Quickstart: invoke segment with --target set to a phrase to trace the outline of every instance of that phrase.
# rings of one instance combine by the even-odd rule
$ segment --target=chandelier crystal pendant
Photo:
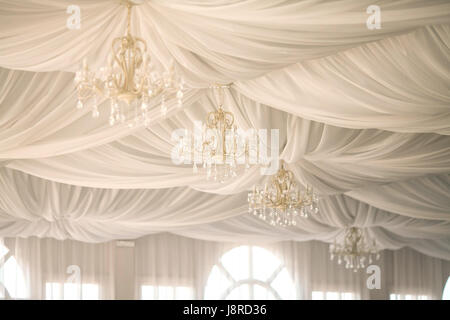
[[[294,181],[293,173],[285,168],[284,162],[281,162],[281,166],[277,173],[271,179],[269,184],[265,184],[264,189],[257,185],[254,186],[252,191],[248,192],[248,203],[249,213],[256,216],[272,225],[285,226],[295,226],[299,217],[308,217],[308,215],[318,213],[318,197],[314,192],[312,186],[307,186],[305,190],[300,190]]]
[[[362,229],[355,227],[346,228],[344,239],[342,243],[336,243],[336,239],[329,247],[330,257],[331,262],[337,257],[338,264],[341,264],[344,260],[346,269],[351,269],[355,272],[365,267],[366,260],[368,260],[368,264],[372,263],[374,256],[377,261],[380,257],[379,249],[378,249],[374,238],[371,242],[366,238]]]
[[[142,39],[131,35],[131,11],[134,4],[130,0],[121,2],[128,8],[126,36],[115,38],[112,43],[112,50],[108,58],[107,66],[100,68],[99,72],[90,71],[86,59],[83,59],[82,69],[76,72],[75,79],[78,99],[77,108],[81,110],[89,99],[93,98],[92,116],[96,119],[99,115],[97,102],[101,96],[110,100],[111,108],[109,120],[110,125],[127,122],[129,127],[142,122],[148,127],[150,120],[148,115],[150,100],[158,96],[161,97],[161,113],[165,116],[167,112],[166,99],[171,95],[176,96],[178,107],[182,106],[184,83],[183,79],[176,73],[173,61],[168,70],[161,73],[154,68],[149,55],[146,42]]]
[[[205,171],[207,180],[211,180],[225,182],[226,180],[237,176],[237,169],[240,164],[244,164],[247,170],[250,166],[250,162],[251,155],[255,155],[255,162],[259,162],[259,137],[256,130],[251,129],[249,134],[238,129],[235,123],[235,117],[232,112],[225,111],[223,107],[224,101],[224,89],[228,89],[231,85],[216,84],[209,87],[213,89],[218,101],[218,109],[209,113],[206,118],[199,131],[181,138],[178,151],[180,159],[188,159],[189,163],[193,163],[193,172],[197,173],[201,171]]]

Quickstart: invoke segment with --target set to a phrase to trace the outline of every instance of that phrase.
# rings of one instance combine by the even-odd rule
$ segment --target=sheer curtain
[[[183,298],[194,299],[202,299],[204,295],[204,288],[210,271],[213,266],[220,257],[227,249],[232,248],[232,244],[192,239],[165,233],[140,238],[136,241],[135,254],[135,263],[136,291],[135,296],[139,298],[150,299],[166,298],[171,299]]]
[[[242,250],[234,256],[234,266],[230,267],[230,262],[224,262],[225,255],[234,249],[244,247],[262,248],[278,258],[289,275],[288,279],[295,284],[295,295],[286,298],[301,299],[315,299],[320,298],[337,299],[372,299],[377,298],[388,299],[390,294],[424,295],[429,299],[441,299],[444,286],[450,272],[450,261],[430,257],[408,248],[392,251],[383,249],[380,259],[372,264],[380,266],[381,289],[367,289],[367,280],[370,275],[365,269],[358,272],[349,270],[329,259],[328,244],[316,241],[301,242],[287,241],[274,243],[252,242],[223,243],[186,238],[169,234],[158,234],[139,239],[136,243],[136,288],[142,291],[142,286],[150,285],[154,291],[157,286],[171,287],[174,293],[181,287],[189,287],[194,299],[213,298],[225,298],[221,294],[228,289],[237,287],[236,283],[225,285],[227,279],[239,277],[234,268],[248,269],[246,250]],[[256,271],[250,278],[260,280],[256,274],[262,274],[266,264],[272,263],[269,259],[260,261],[252,259],[257,264],[251,267]],[[223,283],[217,280],[216,285],[224,284],[215,294],[205,294],[205,286],[210,293],[216,289],[209,287],[211,278],[220,279],[221,276],[213,273],[223,273]],[[247,298],[247,286],[241,292],[232,296],[232,298]],[[287,289],[278,287],[276,290],[282,299]],[[148,294],[147,298],[158,299],[157,293]],[[238,280],[243,284],[247,279],[242,275]],[[224,268],[227,272],[218,272]],[[175,295],[165,298],[177,298]]]
[[[312,299],[313,292],[323,293],[325,296],[327,292],[347,293],[351,293],[354,299],[369,299],[369,294],[366,288],[366,281],[367,275],[362,271],[355,273],[346,269],[341,265],[337,265],[336,261],[330,261],[328,245],[317,241],[302,242],[286,241],[267,246],[267,248],[276,254],[285,264],[296,286],[296,299]]]
[[[413,298],[419,299],[423,298],[430,299],[442,299],[445,284],[450,275],[450,261],[441,260],[423,255],[411,249],[401,249],[403,250],[393,251],[389,250],[384,253],[385,264],[386,284],[390,294],[400,295],[400,298],[405,298],[409,295]]]
[[[374,262],[380,269],[380,289],[368,290],[367,285],[368,274],[364,268],[358,272],[351,271],[329,259],[328,244],[316,241],[301,242],[287,241],[272,243],[236,241],[232,242],[217,242],[194,239],[166,233],[146,236],[135,240],[134,247],[126,248],[133,252],[134,259],[124,261],[116,259],[117,246],[114,241],[97,244],[91,244],[70,240],[7,238],[0,242],[0,298],[29,299],[113,299],[119,296],[128,299],[390,299],[441,299],[446,281],[450,275],[450,261],[430,257],[408,248],[392,251],[383,249],[380,260]],[[118,280],[134,282],[135,291],[131,290],[128,296],[116,294]],[[130,265],[129,274],[115,273],[118,263]]]
[[[17,280],[14,284],[9,286],[13,291],[14,295],[9,294],[13,298],[44,299],[114,299],[114,242],[92,244],[69,240],[40,239],[35,237],[25,239],[21,238],[4,238],[4,247],[8,249],[11,255],[18,263],[8,269],[8,273],[14,274]]]
[[[13,247],[6,245],[4,239],[0,238],[0,299],[23,299],[29,297],[29,292],[27,284],[26,286],[25,276],[21,267],[18,263],[14,255],[14,251]]]

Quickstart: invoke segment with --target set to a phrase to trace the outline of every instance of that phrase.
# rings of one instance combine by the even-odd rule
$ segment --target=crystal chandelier
[[[380,257],[379,249],[377,248],[375,238],[371,243],[366,239],[362,229],[355,227],[346,228],[345,237],[343,243],[337,245],[336,239],[332,245],[331,243],[329,248],[330,254],[330,259],[333,261],[336,255],[338,264],[345,262],[345,268],[352,269],[356,273],[360,268],[364,268],[366,259],[368,259],[368,263],[371,264],[373,260],[373,255],[377,261]]]
[[[130,127],[142,121],[147,127],[149,123],[148,111],[150,99],[159,96],[161,97],[161,112],[164,116],[167,112],[166,99],[170,94],[176,96],[178,107],[182,106],[183,91],[184,81],[175,71],[174,63],[172,62],[170,68],[161,74],[155,69],[147,52],[147,43],[142,39],[131,35],[131,9],[134,4],[128,0],[121,3],[127,6],[127,31],[125,36],[116,38],[112,41],[112,50],[108,58],[108,65],[95,72],[90,70],[85,58],[81,69],[75,74],[75,81],[78,99],[77,108],[81,109],[89,99],[93,98],[92,116],[96,119],[99,115],[97,103],[99,97],[104,97],[110,100],[111,106],[109,121],[110,125],[127,122]]]
[[[247,170],[250,166],[252,154],[256,160],[251,162],[257,163],[259,160],[259,137],[256,130],[251,129],[249,135],[236,127],[234,114],[224,110],[223,106],[224,100],[224,89],[228,89],[231,85],[216,84],[209,87],[213,89],[218,101],[218,110],[208,113],[205,121],[199,130],[192,135],[187,134],[180,138],[178,153],[180,159],[188,159],[188,163],[193,163],[193,172],[205,171],[207,180],[213,179],[215,181],[225,182],[228,179],[237,176],[237,166],[244,163]]]
[[[254,186],[252,191],[248,192],[248,197],[249,213],[257,216],[272,225],[287,226],[296,226],[298,217],[306,217],[310,214],[318,212],[318,198],[311,186],[307,186],[306,190],[300,191],[293,179],[293,173],[285,168],[284,162],[281,162],[281,166],[277,173],[272,176],[269,184],[265,184],[264,189],[257,185]]]

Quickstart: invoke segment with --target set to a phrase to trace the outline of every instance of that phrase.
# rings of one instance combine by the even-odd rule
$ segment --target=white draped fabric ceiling
[[[364,226],[383,248],[395,249],[408,246],[428,255],[450,260],[450,23],[450,1],[427,0],[377,1],[370,0],[326,1],[284,1],[278,0],[238,1],[150,0],[133,9],[132,32],[146,40],[158,65],[167,65],[173,57],[188,86],[182,109],[177,108],[175,99],[168,101],[168,115],[162,118],[157,101],[153,101],[150,127],[108,126],[108,101],[100,105],[100,119],[92,119],[89,107],[77,110],[73,77],[84,56],[95,69],[104,64],[113,38],[124,34],[127,11],[115,1],[103,0],[70,1],[81,8],[81,28],[73,31],[66,26],[68,1],[52,0],[0,0],[0,237],[48,237],[94,242],[136,237],[165,231],[196,238],[225,241],[319,240],[330,242],[349,225]],[[320,213],[289,228],[273,227],[247,214],[247,190],[265,178],[256,167],[223,184],[206,180],[203,175],[193,174],[190,166],[173,164],[171,154],[174,144],[170,134],[177,128],[192,128],[194,120],[201,120],[216,107],[209,83],[234,83],[225,96],[225,109],[233,111],[240,127],[276,129],[280,131],[280,155],[299,181],[313,185],[321,197]],[[381,29],[369,30],[366,25],[368,5],[381,7]]]

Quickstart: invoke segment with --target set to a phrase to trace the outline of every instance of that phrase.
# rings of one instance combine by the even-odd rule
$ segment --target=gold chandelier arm
[[[115,49],[117,43],[122,41],[122,38],[120,37],[114,39],[111,45],[111,47],[113,54],[113,58],[116,62],[116,63],[120,65],[120,60],[117,58],[118,54],[116,50]],[[113,65],[112,63],[111,68]]]
[[[262,203],[267,207],[278,207],[280,204],[280,200],[278,198],[274,201],[269,197],[271,196],[266,197],[266,193],[262,198]]]
[[[134,38],[136,41],[137,44],[138,42],[142,43],[144,51],[145,53],[147,50],[147,45],[146,43],[142,38],[138,37],[134,37]]]
[[[116,62],[119,67],[121,68],[122,72],[122,73],[126,73],[126,70],[122,64],[122,63],[118,58],[118,54],[116,50],[115,49],[116,43],[121,42],[122,40],[122,38],[115,38],[113,41],[112,46],[113,58]],[[115,77],[113,77],[113,81],[115,85],[116,89],[122,87],[118,84],[121,83],[122,83],[122,79],[118,79]],[[113,68],[114,63],[109,67]],[[120,73],[119,76],[121,76]]]
[[[232,127],[234,123],[234,119],[235,119],[233,114],[230,112],[224,112],[224,120],[226,125],[228,129],[232,129],[230,128]],[[228,115],[231,118],[227,118]]]
[[[282,196],[283,190],[281,185],[277,179],[276,177],[274,178],[273,179],[273,185],[274,183],[276,190],[277,188],[277,195],[275,203],[271,200],[271,202],[274,204],[272,205],[279,206],[281,203],[282,205]]]
[[[207,126],[212,129],[213,128],[217,125],[218,119],[217,113],[218,112],[212,111],[208,113],[206,121]]]
[[[127,65],[125,60],[124,59],[121,63],[120,68],[122,69],[123,73],[122,73],[124,78],[123,81],[120,82],[123,83],[122,89],[127,89],[125,90],[129,91],[129,73],[133,72],[130,70],[129,69],[127,73]]]

